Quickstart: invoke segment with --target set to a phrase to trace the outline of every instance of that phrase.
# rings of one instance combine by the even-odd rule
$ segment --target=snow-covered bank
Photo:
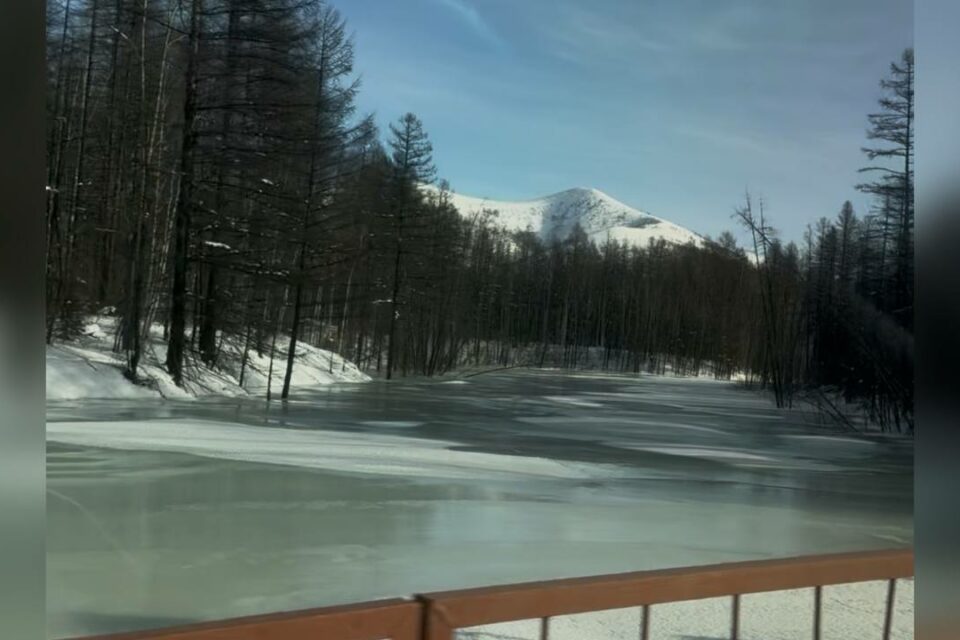
[[[48,400],[74,400],[88,398],[133,398],[162,397],[183,399],[211,395],[233,396],[265,394],[269,376],[274,394],[278,394],[283,382],[288,338],[278,338],[271,376],[270,355],[249,350],[243,368],[243,385],[240,380],[242,347],[237,340],[224,339],[217,368],[207,367],[194,358],[187,358],[184,388],[177,387],[163,365],[166,354],[166,344],[162,339],[162,327],[154,326],[146,343],[138,372],[141,384],[135,384],[123,376],[123,355],[113,352],[116,318],[107,315],[89,319],[80,338],[74,341],[57,343],[46,348],[46,396]],[[353,364],[334,353],[300,342],[290,384],[294,390],[341,382],[362,382],[371,379]]]

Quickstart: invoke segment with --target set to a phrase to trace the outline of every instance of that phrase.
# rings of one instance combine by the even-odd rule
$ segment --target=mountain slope
[[[610,239],[633,246],[646,247],[650,239],[660,239],[677,244],[695,243],[702,246],[703,238],[685,228],[631,207],[596,189],[574,188],[541,198],[525,201],[500,201],[473,197],[454,193],[450,194],[451,202],[464,217],[472,217],[486,210],[497,212],[491,219],[492,224],[510,231],[531,230],[546,241],[566,238],[577,224],[599,245]]]

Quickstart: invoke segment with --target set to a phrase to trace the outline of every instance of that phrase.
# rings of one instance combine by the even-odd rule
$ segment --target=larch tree
[[[395,248],[392,279],[386,372],[387,380],[392,377],[397,357],[397,323],[400,312],[405,270],[415,255],[414,234],[422,230],[423,221],[417,211],[422,202],[421,186],[433,181],[436,172],[432,156],[433,148],[420,120],[413,113],[407,113],[395,124],[390,125],[391,137],[389,141],[393,173],[392,177],[390,218]]]
[[[305,285],[311,280],[317,259],[323,260],[323,256],[311,256],[321,245],[318,234],[330,221],[330,212],[338,184],[343,176],[342,168],[351,136],[365,131],[364,125],[351,131],[347,121],[353,112],[358,83],[348,79],[353,70],[353,43],[346,31],[345,22],[336,9],[324,5],[320,10],[314,25],[315,49],[312,53],[312,95],[308,96],[312,105],[305,129],[304,162],[306,169],[301,190],[302,204],[294,214],[299,230],[299,241],[296,250],[296,262],[292,269],[294,285],[292,319],[284,379],[281,397],[285,399],[289,394],[303,310]]]
[[[175,384],[182,387],[185,349],[187,310],[187,276],[191,218],[194,206],[193,193],[195,177],[195,148],[197,144],[197,123],[198,61],[200,52],[202,0],[191,0],[190,9],[182,108],[182,129],[179,153],[179,186],[174,218],[174,230],[171,240],[172,282],[170,294],[170,305],[169,338],[166,359],[166,366]]]
[[[914,55],[912,49],[905,49],[899,63],[891,63],[889,76],[880,82],[884,95],[879,101],[880,110],[868,116],[870,126],[866,136],[879,144],[862,149],[868,159],[882,161],[863,168],[861,172],[879,175],[875,180],[858,185],[859,190],[881,197],[884,203],[881,222],[883,226],[883,242],[889,245],[892,262],[892,280],[885,310],[895,315],[899,323],[908,328],[912,328],[913,308],[913,269],[912,264],[914,221]]]

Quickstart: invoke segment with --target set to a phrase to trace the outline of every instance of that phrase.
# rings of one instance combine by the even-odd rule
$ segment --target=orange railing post
[[[421,640],[454,640],[454,628],[449,625],[443,610],[442,605],[438,606],[436,602],[430,599],[428,596],[418,595],[417,598],[422,607],[423,630]]]

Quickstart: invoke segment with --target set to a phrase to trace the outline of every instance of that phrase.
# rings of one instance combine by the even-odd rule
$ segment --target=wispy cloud
[[[459,20],[479,37],[497,49],[504,49],[506,44],[502,37],[496,32],[477,10],[465,0],[431,0],[436,4],[441,6],[453,13]]]
[[[556,14],[557,19],[544,24],[542,28],[543,33],[551,43],[552,52],[557,56],[568,61],[584,63],[599,56],[605,59],[612,58],[623,58],[638,52],[662,52],[668,48],[667,44],[658,38],[649,36],[635,26],[604,13],[585,9],[574,5],[561,5]]]
[[[677,55],[707,55],[744,52],[758,49],[771,50],[784,48],[791,45],[810,45],[801,39],[801,27],[783,27],[798,22],[786,9],[765,6],[765,0],[709,4],[694,12],[683,11],[672,7],[664,9],[641,3],[607,4],[599,0],[591,5],[564,0],[554,0],[553,9],[542,23],[540,30],[554,55],[568,61],[607,63],[614,60],[653,54],[658,61]]]
[[[684,124],[673,128],[676,133],[686,137],[696,139],[707,142],[729,152],[740,152],[757,153],[768,155],[773,151],[769,140],[763,140],[754,134],[738,131],[730,126],[700,126]]]

